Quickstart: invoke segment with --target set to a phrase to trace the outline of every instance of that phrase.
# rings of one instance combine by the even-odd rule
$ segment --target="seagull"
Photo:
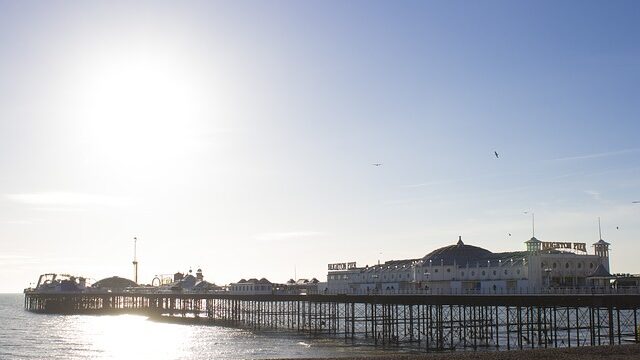
[[[512,236],[512,234],[510,233],[508,233],[508,236]]]
[[[498,155],[497,151],[494,151],[494,154],[496,158],[499,158],[499,153]]]
[[[619,226],[616,226],[616,229],[619,230]]]
[[[378,167],[382,165],[382,163],[374,163],[371,165]]]

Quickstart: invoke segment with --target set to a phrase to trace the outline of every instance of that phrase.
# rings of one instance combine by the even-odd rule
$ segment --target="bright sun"
[[[174,57],[150,53],[123,52],[92,59],[83,64],[72,94],[75,98],[73,109],[76,113],[78,136],[91,154],[102,162],[111,162],[123,170],[154,169],[169,161],[174,161],[197,146],[197,140],[203,128],[203,111],[205,103],[203,98],[202,83],[187,62],[181,62]]]

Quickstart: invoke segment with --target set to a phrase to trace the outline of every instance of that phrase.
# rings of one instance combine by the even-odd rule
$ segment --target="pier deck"
[[[135,313],[179,321],[195,321],[241,327],[257,330],[281,330],[342,338],[348,342],[364,341],[383,346],[404,346],[428,351],[466,349],[511,349],[613,345],[639,342],[638,309],[640,305],[640,295],[601,294],[587,295],[336,295],[233,295],[221,293],[123,293],[26,293],[24,306],[28,311],[67,314]]]

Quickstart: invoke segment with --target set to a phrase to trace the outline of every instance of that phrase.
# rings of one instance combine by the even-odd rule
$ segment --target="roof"
[[[203,280],[196,283],[193,287],[193,289],[202,290],[213,290],[220,289],[220,286],[217,285]]]
[[[458,242],[454,245],[446,246],[433,251],[422,258],[423,263],[427,263],[429,262],[437,264],[451,265],[455,263],[460,265],[488,259],[494,255],[491,251],[478,247],[464,244],[460,236]]]
[[[262,278],[259,280],[255,278],[250,278],[249,280],[241,279],[242,280],[238,281],[238,284],[246,283],[251,284],[272,284],[270,281],[265,278]]]
[[[531,239],[525,242],[526,244],[533,243],[541,243],[541,241],[534,237],[531,238]]]
[[[599,277],[600,278],[613,278],[613,277],[602,264],[599,264],[590,275],[586,276],[588,277],[593,278]]]
[[[611,245],[611,244],[601,239],[599,241],[593,244],[594,245]]]
[[[93,288],[104,288],[119,289],[123,289],[129,287],[134,287],[138,285],[134,281],[124,278],[116,276],[103,279],[93,284]]]

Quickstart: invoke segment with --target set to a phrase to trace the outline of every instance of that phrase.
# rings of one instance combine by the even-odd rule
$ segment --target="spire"
[[[457,243],[457,246],[462,247],[460,246],[464,246],[464,244],[462,240],[461,236],[459,236],[459,239]]]

